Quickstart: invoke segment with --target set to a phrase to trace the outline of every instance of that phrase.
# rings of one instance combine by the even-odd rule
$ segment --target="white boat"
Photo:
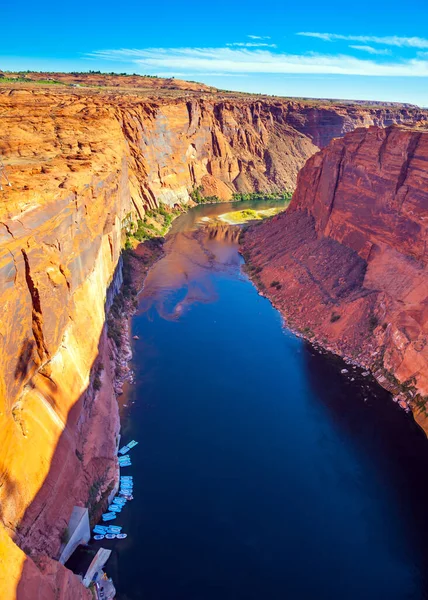
[[[109,533],[105,535],[105,538],[109,540],[115,539],[116,538],[116,534],[110,533]]]
[[[119,539],[125,539],[127,536],[128,535],[124,533],[120,533],[116,535],[116,538]]]
[[[99,541],[104,539],[105,535],[103,534],[97,534],[95,535],[94,536],[94,540]]]

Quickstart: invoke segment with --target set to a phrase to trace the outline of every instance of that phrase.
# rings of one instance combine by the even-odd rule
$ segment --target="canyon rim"
[[[254,280],[286,318],[288,323],[308,338],[371,370],[380,384],[410,406],[422,428],[427,431],[427,327],[428,111],[413,106],[310,101],[224,92],[205,85],[160,78],[44,73],[27,76],[28,82],[0,82],[1,154],[11,186],[4,184],[0,196],[0,586],[4,598],[74,600],[92,597],[76,576],[57,561],[73,505],[88,507],[91,519],[98,515],[118,480],[117,445],[120,427],[117,399],[117,367],[126,339],[116,344],[105,318],[123,284],[123,248],[139,223],[151,218],[161,207],[167,214],[194,206],[197,197],[228,201],[237,195],[294,193],[287,211],[245,230],[242,248]],[[160,249],[145,258],[144,274]],[[50,78],[58,83],[54,86],[42,83]]]

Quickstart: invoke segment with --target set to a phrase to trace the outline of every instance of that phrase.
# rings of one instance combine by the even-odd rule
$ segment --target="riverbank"
[[[283,328],[281,316],[243,275],[235,236],[241,228],[207,223],[235,206],[200,206],[179,218],[165,240],[163,257],[149,270],[132,323],[134,384],[126,390],[126,407],[121,413],[123,440],[140,440],[129,474],[134,474],[134,499],[121,514],[120,524],[129,535],[125,543],[110,542],[113,553],[109,568],[119,599],[144,597],[149,600],[194,599],[207,596],[269,598],[302,596],[358,599],[365,594],[370,598],[411,596],[413,580],[420,590],[423,571],[419,541],[423,536],[426,500],[422,477],[426,469],[426,442],[411,418],[390,402],[388,394],[356,368],[343,375],[344,364],[339,358],[318,351]],[[308,561],[318,566],[314,577],[305,577]],[[343,576],[339,579],[329,576],[333,563]],[[355,564],[359,564],[359,579],[355,584]]]
[[[395,378],[384,369],[379,367],[378,353],[375,349],[351,355],[347,350],[346,340],[339,340],[335,342],[329,342],[324,331],[312,323],[310,327],[307,311],[292,301],[291,294],[288,303],[283,288],[283,282],[278,279],[267,280],[264,271],[264,266],[260,264],[260,251],[254,250],[250,241],[254,226],[249,226],[243,230],[240,239],[240,252],[245,262],[243,269],[246,273],[260,294],[268,299],[274,307],[281,314],[288,329],[298,336],[309,341],[314,346],[341,357],[349,365],[361,368],[364,376],[370,375],[385,389],[392,394],[392,400],[407,412],[413,411],[416,407],[414,395],[408,390],[399,385]],[[341,316],[333,311],[330,318],[331,325],[340,320]]]

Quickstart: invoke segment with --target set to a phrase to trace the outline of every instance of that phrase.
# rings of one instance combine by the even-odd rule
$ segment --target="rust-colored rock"
[[[228,199],[234,191],[268,191],[294,189],[298,171],[318,147],[357,123],[371,123],[376,109],[380,123],[385,117],[384,109],[326,106],[222,93],[198,84],[125,78],[130,89],[124,89],[123,77],[98,80],[96,75],[83,78],[82,85],[105,85],[107,89],[83,88],[71,89],[64,84],[78,84],[78,77],[60,76],[64,86],[6,83],[0,87],[0,112],[3,116],[0,148],[12,185],[0,192],[0,535],[0,576],[7,580],[7,589],[25,599],[25,578],[42,591],[33,597],[49,597],[52,582],[65,581],[71,576],[52,561],[41,564],[40,556],[58,557],[61,536],[74,504],[86,504],[96,486],[98,496],[116,476],[115,445],[119,422],[113,384],[114,350],[104,331],[106,289],[120,284],[119,255],[127,225],[161,202],[171,206],[189,203],[189,192],[202,185],[206,194]],[[421,122],[426,115],[418,109],[395,107],[388,109],[396,122]],[[96,393],[89,373],[95,361],[104,365],[102,390]],[[424,356],[413,320],[419,323],[419,313],[405,312],[405,319],[413,319],[410,330],[415,338],[412,352]],[[407,365],[398,352],[410,353],[404,340],[386,356],[391,364]],[[86,591],[71,578],[74,599],[86,598]],[[398,320],[391,320],[398,333],[391,332],[397,339],[403,330]],[[13,556],[15,568],[9,572],[7,556]],[[423,246],[414,245],[416,263]],[[400,190],[398,202],[409,202]],[[381,158],[380,169],[390,169]]]
[[[383,386],[397,393],[404,392],[410,400],[418,420],[428,432],[427,416],[418,407],[428,395],[428,284],[427,269],[428,175],[428,131],[373,127],[358,130],[332,142],[329,146],[309,159],[299,175],[297,187],[289,208],[286,212],[252,229],[245,239],[244,247],[252,263],[262,269],[260,275],[269,296],[286,317],[289,323],[308,337],[370,368]]]

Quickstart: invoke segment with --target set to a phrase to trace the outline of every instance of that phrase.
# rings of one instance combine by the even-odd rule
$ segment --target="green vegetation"
[[[95,368],[94,373],[93,387],[95,391],[99,391],[101,388],[102,384],[101,379],[101,375],[104,369],[104,366],[102,362],[98,362],[98,363]]]
[[[417,394],[414,400],[416,408],[422,413],[426,416],[428,416],[427,403],[428,405],[428,397]]]
[[[220,199],[216,196],[215,195],[211,196],[204,196],[203,193],[203,189],[204,189],[202,185],[201,185],[191,190],[193,191],[189,193],[192,199],[196,204],[215,203],[220,202]]]
[[[99,515],[100,510],[103,505],[108,497],[114,486],[113,480],[108,486],[106,490],[101,494],[100,493],[105,481],[105,475],[98,478],[94,481],[89,490],[87,503],[86,504],[89,512],[89,516],[91,524],[92,525],[94,521]]]
[[[247,209],[240,211],[236,211],[224,214],[220,216],[220,219],[227,222],[231,224],[240,224],[245,223],[249,221],[261,220],[265,218],[271,217],[283,211],[284,207],[281,206],[263,210],[259,210]]]
[[[301,328],[301,333],[305,336],[309,338],[315,337],[313,336],[315,335],[314,333],[311,329],[311,328],[307,326],[302,329]]]
[[[292,196],[292,192],[286,191],[281,192],[273,192],[269,193],[265,192],[236,193],[235,192],[232,196],[233,201],[248,201],[265,200],[263,201],[272,200],[283,200],[290,203]]]
[[[156,75],[140,74],[134,73],[130,74],[130,73],[123,72],[119,73],[115,72],[104,72],[92,70],[87,71],[75,72],[69,73],[72,75],[78,76],[91,74],[92,75],[114,76],[135,77],[153,78],[157,79],[159,77]]]
[[[330,322],[333,323],[338,321],[341,317],[341,315],[337,313],[333,312],[332,313],[330,318]]]
[[[70,538],[70,535],[68,527],[67,528],[66,526],[61,535],[61,543],[63,544],[67,544]]]
[[[369,318],[369,327],[371,332],[373,332],[376,327],[378,326],[379,322],[378,318],[373,314],[371,314]]]
[[[0,77],[0,83],[30,83],[37,84],[60,85],[64,85],[64,83],[55,80],[47,79],[33,80],[26,77]]]
[[[275,290],[280,290],[282,287],[281,283],[279,281],[275,280],[270,283],[270,287],[275,288],[277,289]]]
[[[225,214],[220,217],[230,223],[237,224],[246,222],[252,220],[259,220],[262,218],[257,211],[250,209],[246,209],[246,210],[230,212]]]
[[[148,210],[143,219],[138,219],[136,224],[132,222],[128,225],[128,230],[126,234],[125,249],[129,250],[133,248],[132,239],[142,242],[146,240],[162,237],[165,235],[175,217],[182,213],[180,210],[172,209],[168,210],[162,205],[154,210]]]

